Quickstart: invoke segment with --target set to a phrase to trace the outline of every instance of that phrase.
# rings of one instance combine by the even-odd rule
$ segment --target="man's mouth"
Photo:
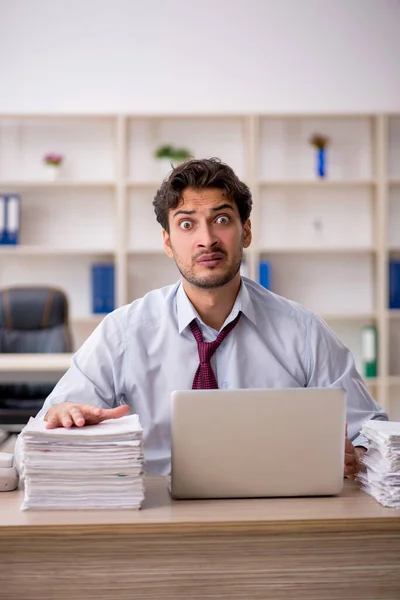
[[[213,267],[218,265],[224,257],[224,254],[220,253],[213,253],[211,254],[204,254],[200,256],[197,260],[198,264],[208,267]]]

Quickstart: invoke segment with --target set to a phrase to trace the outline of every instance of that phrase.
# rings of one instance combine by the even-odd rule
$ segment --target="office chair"
[[[0,353],[60,353],[72,351],[72,343],[68,320],[68,300],[63,291],[49,287],[15,287],[0,290]],[[33,383],[22,383],[0,384],[0,429],[6,432],[6,439],[20,426],[24,426],[31,416],[35,416],[54,387],[56,382],[52,383]]]

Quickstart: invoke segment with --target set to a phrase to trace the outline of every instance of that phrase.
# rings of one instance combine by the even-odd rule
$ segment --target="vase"
[[[318,177],[323,178],[326,176],[326,149],[324,148],[318,148],[317,151],[317,173]]]
[[[43,167],[44,180],[49,181],[55,181],[59,178],[61,170],[61,167],[58,165],[45,164]]]

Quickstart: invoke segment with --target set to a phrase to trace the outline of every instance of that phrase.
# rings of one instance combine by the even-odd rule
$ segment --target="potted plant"
[[[329,142],[329,138],[321,134],[314,134],[310,139],[310,144],[316,148],[316,168],[317,176],[321,178],[326,177],[326,149]]]
[[[184,161],[188,159],[192,156],[191,152],[186,148],[180,147],[175,147],[169,144],[165,144],[156,149],[154,156],[159,162],[161,166],[162,174],[164,176],[168,173],[174,168]]]
[[[56,180],[60,173],[64,157],[58,153],[51,152],[46,154],[43,158],[43,161],[45,169],[45,176],[47,180]]]

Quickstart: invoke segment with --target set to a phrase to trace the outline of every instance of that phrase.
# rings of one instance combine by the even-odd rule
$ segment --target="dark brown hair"
[[[163,229],[169,232],[168,214],[170,209],[175,209],[181,201],[183,192],[187,187],[197,190],[208,188],[220,188],[226,197],[236,203],[242,224],[249,218],[252,206],[252,197],[248,186],[237,177],[232,168],[217,158],[209,159],[191,159],[176,167],[164,181],[154,197],[153,204],[157,220],[161,225]]]

